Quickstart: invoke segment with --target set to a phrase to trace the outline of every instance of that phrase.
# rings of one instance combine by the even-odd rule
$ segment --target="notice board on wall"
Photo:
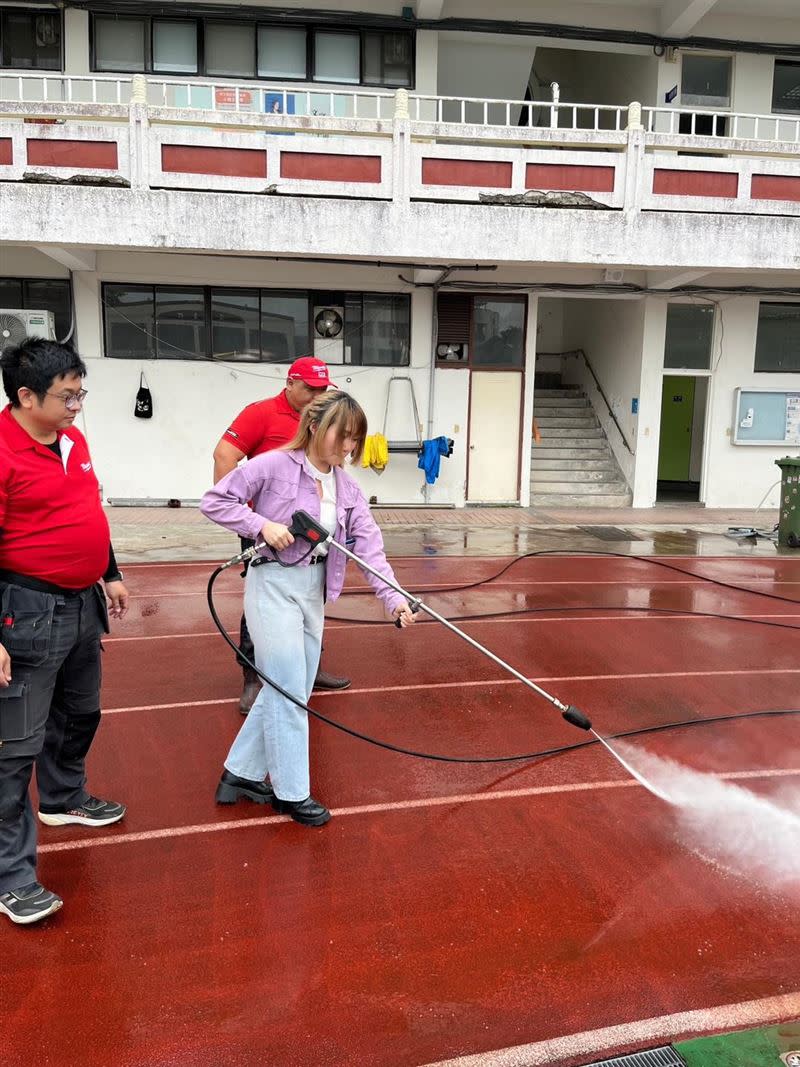
[[[737,388],[735,392],[734,419],[732,443],[739,445],[800,445],[800,391]]]

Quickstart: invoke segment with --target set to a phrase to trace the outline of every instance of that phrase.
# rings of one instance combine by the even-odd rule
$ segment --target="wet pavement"
[[[452,763],[412,758],[359,741],[314,720],[311,730],[312,789],[335,813],[322,829],[304,828],[257,805],[216,806],[213,794],[226,750],[242,721],[236,706],[242,676],[207,615],[208,562],[158,562],[126,566],[133,608],[104,644],[104,721],[89,759],[91,789],[129,804],[126,821],[109,829],[42,828],[40,875],[66,902],[61,912],[36,928],[0,927],[3,1067],[243,1067],[414,1067],[454,1060],[456,1067],[563,1067],[701,1032],[800,1016],[799,895],[709,864],[683,837],[670,808],[638,786],[598,743],[563,722],[557,710],[433,621],[402,632],[385,623],[356,570],[349,570],[345,597],[328,606],[325,665],[354,679],[345,692],[314,694],[311,706],[338,722],[401,747],[465,760],[503,758],[501,763]],[[797,796],[800,762],[796,717],[778,715],[710,722],[716,716],[797,708],[800,558],[767,544],[739,548],[718,532],[636,526],[640,541],[610,542],[582,531],[590,551],[627,544],[623,558],[555,555],[514,561],[498,550],[505,543],[566,549],[558,530],[474,525],[467,534],[433,518],[415,527],[386,522],[387,542],[417,547],[396,561],[397,579],[552,693],[584,709],[603,734],[697,722],[634,739],[648,750],[716,775],[748,775],[747,787],[772,798]],[[118,548],[149,552],[162,536],[170,550],[225,557],[234,540],[210,544],[204,520],[188,513],[113,525]],[[238,629],[242,582],[233,568],[218,581],[217,600],[225,628]],[[650,543],[672,559],[625,558]]]
[[[750,540],[725,536],[730,527],[753,528],[769,535],[777,521],[777,512],[676,506],[664,506],[651,509],[575,509],[545,512],[539,509],[501,508],[432,509],[377,509],[373,512],[383,532],[389,556],[449,555],[466,556],[514,556],[534,551],[555,550],[570,552],[605,551],[644,555],[791,555],[792,549],[779,549],[766,537]],[[108,508],[117,557],[123,562],[226,559],[238,551],[236,538],[204,518],[196,508]]]

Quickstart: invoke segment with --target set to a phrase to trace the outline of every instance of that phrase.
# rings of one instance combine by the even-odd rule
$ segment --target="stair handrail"
[[[582,348],[562,352],[537,352],[537,356],[563,359],[569,357],[582,357],[594,381],[598,391],[614,424],[618,431],[624,445],[631,456],[635,454],[611,406],[594,369],[588,357]]]

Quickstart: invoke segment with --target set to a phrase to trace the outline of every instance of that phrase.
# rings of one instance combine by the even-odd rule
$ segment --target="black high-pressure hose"
[[[425,760],[461,764],[490,764],[526,761],[564,753],[603,742],[598,738],[533,752],[503,756],[481,757],[460,757],[416,751],[375,738],[346,726],[320,713],[286,690],[258,668],[256,664],[246,656],[228,634],[217,613],[213,598],[213,588],[218,575],[231,564],[227,563],[216,568],[209,578],[207,589],[207,601],[212,619],[224,639],[232,649],[260,678],[292,703],[320,721],[348,735],[385,750]],[[684,720],[630,730],[607,736],[608,741],[683,728],[746,719],[800,714],[800,709],[782,710],[765,710],[722,715],[700,719]],[[663,609],[622,607],[616,608],[605,606],[601,608],[548,609],[517,609],[513,611],[465,617],[475,619],[500,615],[533,613],[537,611],[578,610],[613,610],[653,612],[719,618],[746,623],[758,623],[792,629],[800,628],[775,622],[710,613]],[[512,561],[499,572],[489,578],[462,586],[441,588],[440,592],[474,588],[497,579],[519,560],[539,555],[560,554],[561,550],[545,550],[526,554]],[[614,556],[662,565],[686,574],[694,573],[655,560],[618,553],[592,551],[591,555]],[[708,578],[709,582],[740,591],[798,603],[788,598],[735,586]],[[297,565],[280,562],[285,566]]]

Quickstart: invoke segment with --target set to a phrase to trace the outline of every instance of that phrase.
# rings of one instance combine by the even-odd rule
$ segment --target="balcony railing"
[[[792,144],[800,144],[800,114],[796,117],[784,115],[767,115],[726,111],[674,109],[659,107],[642,107],[644,128],[650,133],[722,138],[729,142],[738,140],[777,141]]]
[[[253,82],[147,77],[146,102],[151,106],[182,110],[257,115],[345,118],[388,121],[396,117],[397,93],[333,87],[300,88]],[[629,106],[551,101],[526,101],[404,93],[410,121],[446,127],[480,127],[511,131],[550,129],[572,133],[624,132],[630,125]],[[719,138],[723,147],[735,141],[777,142],[800,145],[800,116],[733,112],[720,110],[642,106],[641,110],[642,123],[647,134],[675,137]],[[135,81],[145,81],[141,75],[64,75],[0,72],[0,110],[3,104],[92,104],[129,105]]]
[[[461,98],[316,87],[309,89],[175,79],[0,74],[0,180],[7,182],[97,176],[108,183],[143,188],[258,192],[398,201],[423,200],[479,202],[490,193],[494,201],[517,200],[528,191],[562,192],[561,206],[593,206],[629,212],[661,210],[800,215],[800,118],[644,107]]]
[[[44,102],[111,104],[129,104],[131,96],[132,77],[119,76],[14,74],[0,70],[0,101],[33,104]]]
[[[173,78],[157,79],[149,78],[147,84],[147,102],[154,106],[209,111],[222,111],[240,114],[270,114],[381,119],[392,120],[395,108],[395,94],[391,92],[351,89],[302,89],[278,86],[265,86],[263,82],[238,84],[195,79],[185,80]]]
[[[605,130],[621,131],[626,128],[628,106],[612,106],[604,105],[435,96],[420,94],[409,94],[409,112],[411,120],[451,125],[515,128],[543,128],[598,131]]]

